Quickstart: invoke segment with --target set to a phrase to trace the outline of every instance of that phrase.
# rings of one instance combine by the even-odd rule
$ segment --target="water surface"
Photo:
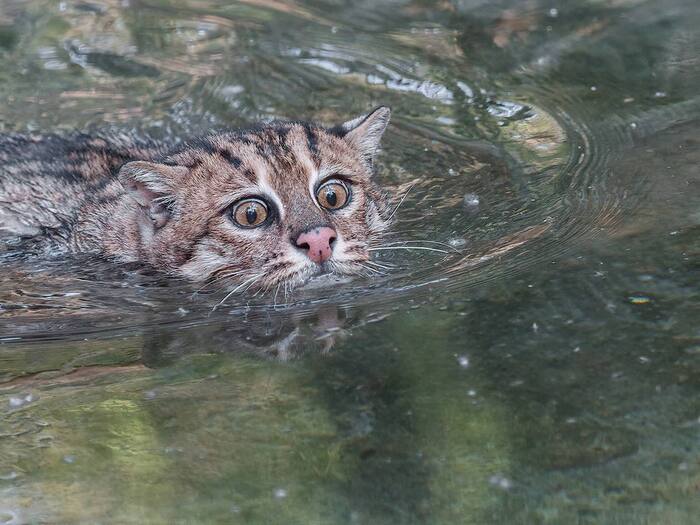
[[[172,140],[218,128],[277,118],[307,118],[338,123],[380,104],[392,105],[394,117],[378,162],[381,184],[405,195],[385,247],[375,258],[387,271],[367,278],[308,289],[285,297],[248,297],[166,280],[147,271],[84,258],[39,259],[13,254],[11,239],[3,240],[0,286],[0,523],[646,523],[693,523],[700,514],[700,292],[698,285],[700,246],[700,58],[700,6],[693,0],[544,1],[480,0],[348,2],[107,0],[90,2],[10,1],[0,5],[0,131],[133,129]]]

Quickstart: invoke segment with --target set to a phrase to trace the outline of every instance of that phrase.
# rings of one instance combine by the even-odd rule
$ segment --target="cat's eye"
[[[320,205],[324,208],[330,210],[337,210],[342,208],[349,202],[350,192],[347,185],[342,180],[333,179],[320,186],[316,193],[316,197]]]
[[[265,223],[269,216],[269,208],[262,200],[250,198],[239,202],[232,207],[232,218],[238,226],[245,228],[254,228],[260,226]]]

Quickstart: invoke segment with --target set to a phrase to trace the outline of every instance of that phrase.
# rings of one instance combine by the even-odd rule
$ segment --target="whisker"
[[[449,254],[450,252],[440,249],[421,246],[387,246],[385,247],[370,248],[367,250],[371,252],[376,251],[402,250],[420,250],[436,252],[445,254]]]
[[[394,209],[390,216],[388,217],[387,222],[391,221],[391,220],[394,216],[409,194],[410,192],[416,184],[415,181],[406,191],[400,201]]]
[[[455,247],[447,243],[439,241],[423,240],[404,240],[402,241],[395,241],[383,244],[383,246],[393,246],[398,244],[417,243],[423,243],[432,244],[445,247],[460,253]]]
[[[386,273],[379,270],[375,268],[370,267],[363,263],[359,263],[360,266],[370,272],[370,274],[375,275],[386,275]]]
[[[212,276],[217,276],[210,279],[203,285],[192,293],[192,297],[196,296],[199,293],[206,288],[222,280],[249,273],[245,270],[231,271],[226,272],[226,270],[230,270],[233,267],[229,266],[226,266],[212,273]]]
[[[380,264],[374,261],[364,261],[364,264],[372,266],[380,269],[389,271],[392,270],[396,269],[397,267],[393,265],[388,265]]]
[[[220,306],[224,304],[228,299],[242,288],[248,285],[248,287],[243,291],[247,291],[258,279],[265,274],[257,274],[249,279],[245,281],[235,288],[228,293],[218,304],[213,307],[212,312],[216,310]]]

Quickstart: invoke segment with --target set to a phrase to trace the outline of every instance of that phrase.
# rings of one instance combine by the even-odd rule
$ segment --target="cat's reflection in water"
[[[156,368],[166,366],[186,355],[209,353],[243,354],[271,360],[286,361],[295,359],[310,353],[329,353],[347,336],[351,327],[362,322],[352,316],[351,311],[332,305],[323,305],[314,311],[296,315],[281,311],[270,311],[251,319],[243,319],[231,324],[230,318],[205,326],[197,326],[190,329],[174,330],[170,327],[149,331],[144,337],[142,360],[145,366]]]

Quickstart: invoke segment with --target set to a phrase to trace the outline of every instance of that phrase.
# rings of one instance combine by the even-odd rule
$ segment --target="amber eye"
[[[269,215],[268,207],[264,202],[257,199],[246,199],[234,205],[232,211],[232,216],[235,222],[240,226],[244,228],[254,228],[263,224],[267,219]]]
[[[316,197],[320,205],[324,208],[330,210],[337,210],[344,207],[349,201],[350,193],[348,188],[345,183],[339,180],[332,180],[322,185],[317,191]]]

